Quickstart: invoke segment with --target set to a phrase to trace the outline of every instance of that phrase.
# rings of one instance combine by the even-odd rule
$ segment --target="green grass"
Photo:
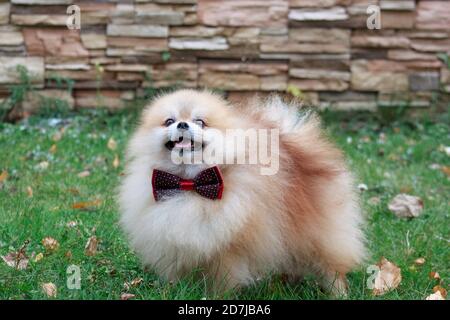
[[[135,255],[129,249],[117,223],[118,214],[114,190],[118,184],[123,166],[123,152],[137,115],[133,112],[109,116],[97,111],[68,116],[62,123],[52,127],[44,116],[31,117],[28,122],[15,125],[0,123],[0,173],[5,169],[9,175],[0,188],[0,256],[19,249],[28,241],[25,251],[28,256],[44,252],[44,258],[37,263],[31,258],[27,270],[15,270],[0,260],[0,299],[47,299],[41,288],[41,283],[54,282],[58,288],[58,299],[119,299],[122,292],[134,293],[137,299],[194,299],[209,298],[274,299],[327,299],[312,277],[297,285],[286,284],[278,277],[262,280],[257,286],[219,296],[207,294],[204,283],[189,279],[173,284],[162,281],[150,271],[144,271]],[[330,136],[346,151],[350,165],[358,176],[358,182],[368,185],[368,190],[362,193],[362,202],[367,218],[366,232],[371,255],[368,264],[375,263],[383,256],[401,267],[403,280],[398,288],[380,297],[374,297],[366,286],[367,264],[349,275],[350,299],[424,299],[438,282],[429,278],[429,271],[438,271],[442,279],[441,285],[448,289],[449,265],[449,204],[450,185],[448,176],[442,171],[429,169],[430,164],[450,165],[450,158],[441,148],[450,145],[448,113],[433,120],[382,122],[371,116],[352,116],[350,121],[343,121],[335,114],[325,114],[325,124]],[[387,208],[388,202],[397,194],[403,192],[420,196],[426,205],[421,217],[410,220],[396,218]],[[73,264],[81,267],[81,290],[69,290],[66,286],[66,268]],[[100,239],[99,252],[94,256],[86,256],[84,248],[88,238],[94,234]],[[46,253],[41,240],[48,236],[55,238],[61,245],[54,253]],[[99,199],[103,203],[88,210],[72,209],[74,203]],[[144,278],[143,284],[126,291],[123,284],[137,278]],[[107,148],[107,140],[112,137],[117,141],[117,150],[113,151]],[[63,126],[66,128],[61,140],[55,142],[52,138]],[[424,257],[427,262],[422,266],[414,266],[414,259]],[[77,174],[88,169],[92,175],[81,179]],[[122,159],[118,168],[112,166],[116,154]],[[37,168],[42,161],[47,161],[50,165],[44,170]],[[380,198],[379,204],[370,204],[369,198]],[[67,227],[68,221],[77,221],[77,227]],[[29,197],[27,187],[32,187],[33,196]],[[54,143],[57,149],[53,154],[49,151]],[[385,136],[384,144],[380,142],[380,134]],[[65,255],[70,250],[71,258]]]

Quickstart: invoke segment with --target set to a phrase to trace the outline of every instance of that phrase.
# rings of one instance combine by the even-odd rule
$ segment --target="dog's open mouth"
[[[182,136],[176,141],[169,140],[165,145],[168,150],[172,151],[173,149],[186,150],[196,151],[201,150],[204,146],[204,144],[199,142],[195,142],[194,140],[190,139],[184,139]]]

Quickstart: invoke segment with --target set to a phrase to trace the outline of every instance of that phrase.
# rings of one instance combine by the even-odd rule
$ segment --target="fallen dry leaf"
[[[115,157],[113,161],[113,163],[112,163],[114,168],[118,168],[120,164],[119,156],[117,155],[115,155]]]
[[[122,293],[121,296],[121,300],[127,300],[135,298],[135,295],[134,294],[126,293]]]
[[[445,299],[442,295],[440,291],[438,291],[426,297],[426,300],[445,300]]]
[[[142,278],[135,278],[137,279],[133,279],[131,282],[131,286],[135,287],[141,284],[142,282],[143,284],[144,279]]]
[[[72,208],[75,209],[86,209],[100,205],[102,201],[98,199],[96,200],[84,202],[79,202],[72,205]]]
[[[0,183],[4,182],[8,177],[8,173],[5,169],[0,175]]]
[[[49,152],[53,154],[56,153],[57,149],[57,148],[56,144],[53,144],[49,150]]]
[[[33,197],[33,190],[29,185],[26,189],[26,190],[28,197]]]
[[[26,240],[19,250],[16,252],[12,252],[5,256],[1,256],[2,258],[8,266],[15,268],[18,270],[22,270],[27,268],[29,260],[25,253],[25,250],[29,243],[29,240]]]
[[[400,194],[394,197],[394,198],[388,205],[389,210],[394,213],[398,217],[416,217],[420,215],[424,207],[423,202],[419,197],[413,196],[406,194]]]
[[[69,188],[68,191],[74,195],[79,195],[80,193],[80,191],[76,188]]]
[[[402,279],[401,274],[401,269],[393,263],[387,260],[386,258],[382,257],[380,261],[377,265],[379,267],[379,271],[375,279],[373,291],[373,295],[382,295],[391,290],[397,288],[400,283]]]
[[[443,166],[440,168],[443,173],[450,177],[450,166]]]
[[[5,256],[1,256],[1,257],[6,264],[10,267],[14,268],[18,270],[23,270],[27,268],[29,261],[29,260],[23,252],[19,251],[20,252],[14,252],[10,253]]]
[[[70,250],[66,252],[65,255],[66,258],[71,259],[72,257],[72,253]]]
[[[426,261],[425,258],[421,257],[422,258],[418,258],[413,262],[417,265],[423,265],[425,262]]]
[[[134,279],[130,282],[126,282],[124,283],[124,287],[127,291],[128,290],[132,287],[136,287],[143,283],[144,279],[142,278],[137,278],[135,279]]]
[[[432,279],[440,280],[440,276],[438,272],[433,271],[429,273],[429,278]]]
[[[79,175],[76,175],[80,178],[82,178],[86,177],[90,175],[90,171],[86,170],[84,171],[83,171],[77,174]]]
[[[50,252],[56,251],[59,247],[59,245],[58,241],[51,237],[47,237],[42,240],[42,243],[45,249]]]
[[[117,146],[117,142],[114,140],[115,139],[111,137],[108,141],[107,143],[107,147],[111,150],[116,150]]]
[[[41,162],[37,165],[37,168],[41,170],[46,170],[48,168],[49,164],[47,161],[43,161]]]
[[[85,254],[88,256],[94,256],[97,252],[98,240],[96,236],[91,236],[88,240],[85,247]]]
[[[437,286],[433,287],[433,292],[436,293],[436,292],[440,292],[443,298],[446,298],[447,296],[447,290],[439,285],[435,285]]]
[[[42,284],[42,289],[47,296],[50,297],[56,297],[57,295],[57,288],[55,284],[50,282],[51,283],[46,283]]]
[[[44,256],[43,253],[38,253],[34,259],[33,261],[36,263],[37,262],[38,262],[43,259]]]

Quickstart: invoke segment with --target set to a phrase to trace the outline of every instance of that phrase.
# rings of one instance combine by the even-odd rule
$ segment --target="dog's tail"
[[[308,127],[313,128],[320,126],[320,122],[317,116],[312,110],[305,107],[300,103],[296,102],[286,103],[277,95],[272,95],[264,99],[256,97],[249,103],[251,107],[248,111],[255,114],[254,115],[258,118],[267,123],[271,123],[280,130],[280,134],[294,134],[304,130]]]
[[[262,100],[257,105],[256,109],[260,118],[264,121],[273,125],[279,129],[280,136],[286,145],[290,148],[292,152],[297,152],[302,159],[310,158],[304,165],[310,164],[314,167],[327,167],[333,170],[340,170],[338,161],[334,163],[334,159],[343,159],[342,153],[334,145],[322,129],[319,115],[315,111],[310,108],[306,108],[297,102],[286,103],[278,96],[274,95]],[[323,163],[319,163],[318,159],[322,159]]]

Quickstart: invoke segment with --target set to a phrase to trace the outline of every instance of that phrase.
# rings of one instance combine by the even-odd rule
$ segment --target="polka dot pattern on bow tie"
[[[223,181],[218,167],[212,167],[201,172],[193,179],[194,189],[199,195],[213,200],[221,198],[223,187]],[[153,192],[155,200],[157,201],[174,196],[182,192],[181,183],[182,179],[179,177],[170,173],[155,169],[153,172],[152,181]]]
[[[219,178],[213,168],[211,168],[201,172],[195,179],[195,187],[197,192],[201,195],[207,198],[212,199],[217,199],[218,197],[220,182]]]
[[[168,198],[172,197],[181,193],[181,190],[173,189],[168,189],[164,190],[157,190],[157,196],[158,200],[166,198]]]
[[[181,178],[177,176],[163,171],[158,170],[154,170],[156,171],[156,177],[154,182],[158,189],[170,189],[177,188],[179,185]]]

